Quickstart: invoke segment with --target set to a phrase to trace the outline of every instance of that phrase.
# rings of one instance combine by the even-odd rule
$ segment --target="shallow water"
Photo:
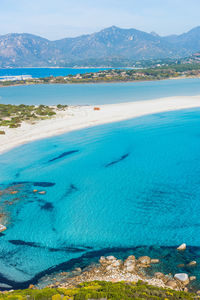
[[[96,84],[69,84],[63,85],[59,84],[55,85],[40,85],[20,86],[0,88],[0,103],[19,104],[40,104],[53,105],[61,103],[62,104],[74,105],[85,104],[83,105],[91,104],[95,105],[137,101],[174,96],[200,95],[200,78],[194,79],[168,80],[147,82],[116,83]]]
[[[164,257],[175,264],[171,267],[173,271],[181,259],[169,253],[164,256],[165,250],[185,242],[189,245],[188,256],[181,258],[185,261],[198,258],[200,251],[199,219],[200,211],[200,150],[200,109],[195,110],[163,113],[86,129],[26,144],[0,156],[0,174],[1,190],[13,186],[19,193],[14,195],[9,192],[0,197],[1,206],[8,214],[8,228],[0,237],[0,282],[9,284],[14,287],[24,287],[23,282],[35,282],[44,274],[71,268],[77,263],[83,265],[105,253],[127,253],[128,249],[138,247],[136,253],[148,255],[149,249],[157,256]],[[45,195],[33,193],[34,189],[47,191]],[[194,272],[198,277],[200,268],[198,267]]]

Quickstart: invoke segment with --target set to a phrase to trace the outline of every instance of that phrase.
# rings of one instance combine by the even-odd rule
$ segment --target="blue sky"
[[[86,33],[91,33],[113,25],[125,28],[135,28],[149,32],[154,31],[161,35],[166,35],[174,33],[181,33],[189,30],[192,28],[200,25],[200,0],[0,0],[0,35],[12,32],[26,32],[43,36],[52,40],[58,39],[64,37],[71,37]]]

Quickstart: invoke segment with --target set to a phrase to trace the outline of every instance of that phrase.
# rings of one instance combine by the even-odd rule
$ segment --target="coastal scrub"
[[[80,284],[77,288],[71,289],[61,289],[59,288],[55,289],[47,288],[39,290],[40,289],[33,289],[19,290],[8,292],[2,292],[0,295],[0,300],[9,299],[9,300],[42,299],[62,300],[72,299],[76,300],[87,299],[113,299],[117,300],[124,299],[122,300],[129,299],[182,299],[198,299],[197,294],[175,291],[161,288],[150,286],[140,281],[138,283],[134,283],[120,282],[116,283],[101,281],[94,281]]]

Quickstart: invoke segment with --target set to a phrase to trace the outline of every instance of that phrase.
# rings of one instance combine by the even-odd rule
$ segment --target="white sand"
[[[39,121],[32,125],[27,123],[23,122],[21,127],[15,129],[11,129],[6,127],[0,127],[0,130],[6,130],[6,135],[0,135],[0,153],[10,150],[12,148],[35,140],[44,138],[83,128],[112,122],[124,120],[150,114],[168,111],[200,107],[200,96],[181,96],[179,97],[172,97],[153,100],[107,105],[100,105],[100,111],[94,111],[94,106],[79,106],[69,107],[66,111],[58,112],[54,118],[46,120]]]

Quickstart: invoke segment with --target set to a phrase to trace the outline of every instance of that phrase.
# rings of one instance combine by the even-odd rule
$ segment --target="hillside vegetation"
[[[135,299],[139,300],[148,299],[157,300],[161,299],[165,300],[170,299],[168,300],[185,299],[196,299],[200,298],[196,295],[191,293],[172,291],[174,290],[160,288],[149,286],[141,282],[135,283],[137,284],[131,283],[119,282],[117,283],[93,281],[94,282],[90,282],[81,284],[76,288],[72,289],[54,289],[46,288],[41,290],[33,289],[19,290],[11,292],[5,292],[0,294],[0,300],[8,299],[11,300],[22,300],[31,299],[37,300],[41,299],[64,300],[73,299],[71,300],[94,299],[122,300]]]

